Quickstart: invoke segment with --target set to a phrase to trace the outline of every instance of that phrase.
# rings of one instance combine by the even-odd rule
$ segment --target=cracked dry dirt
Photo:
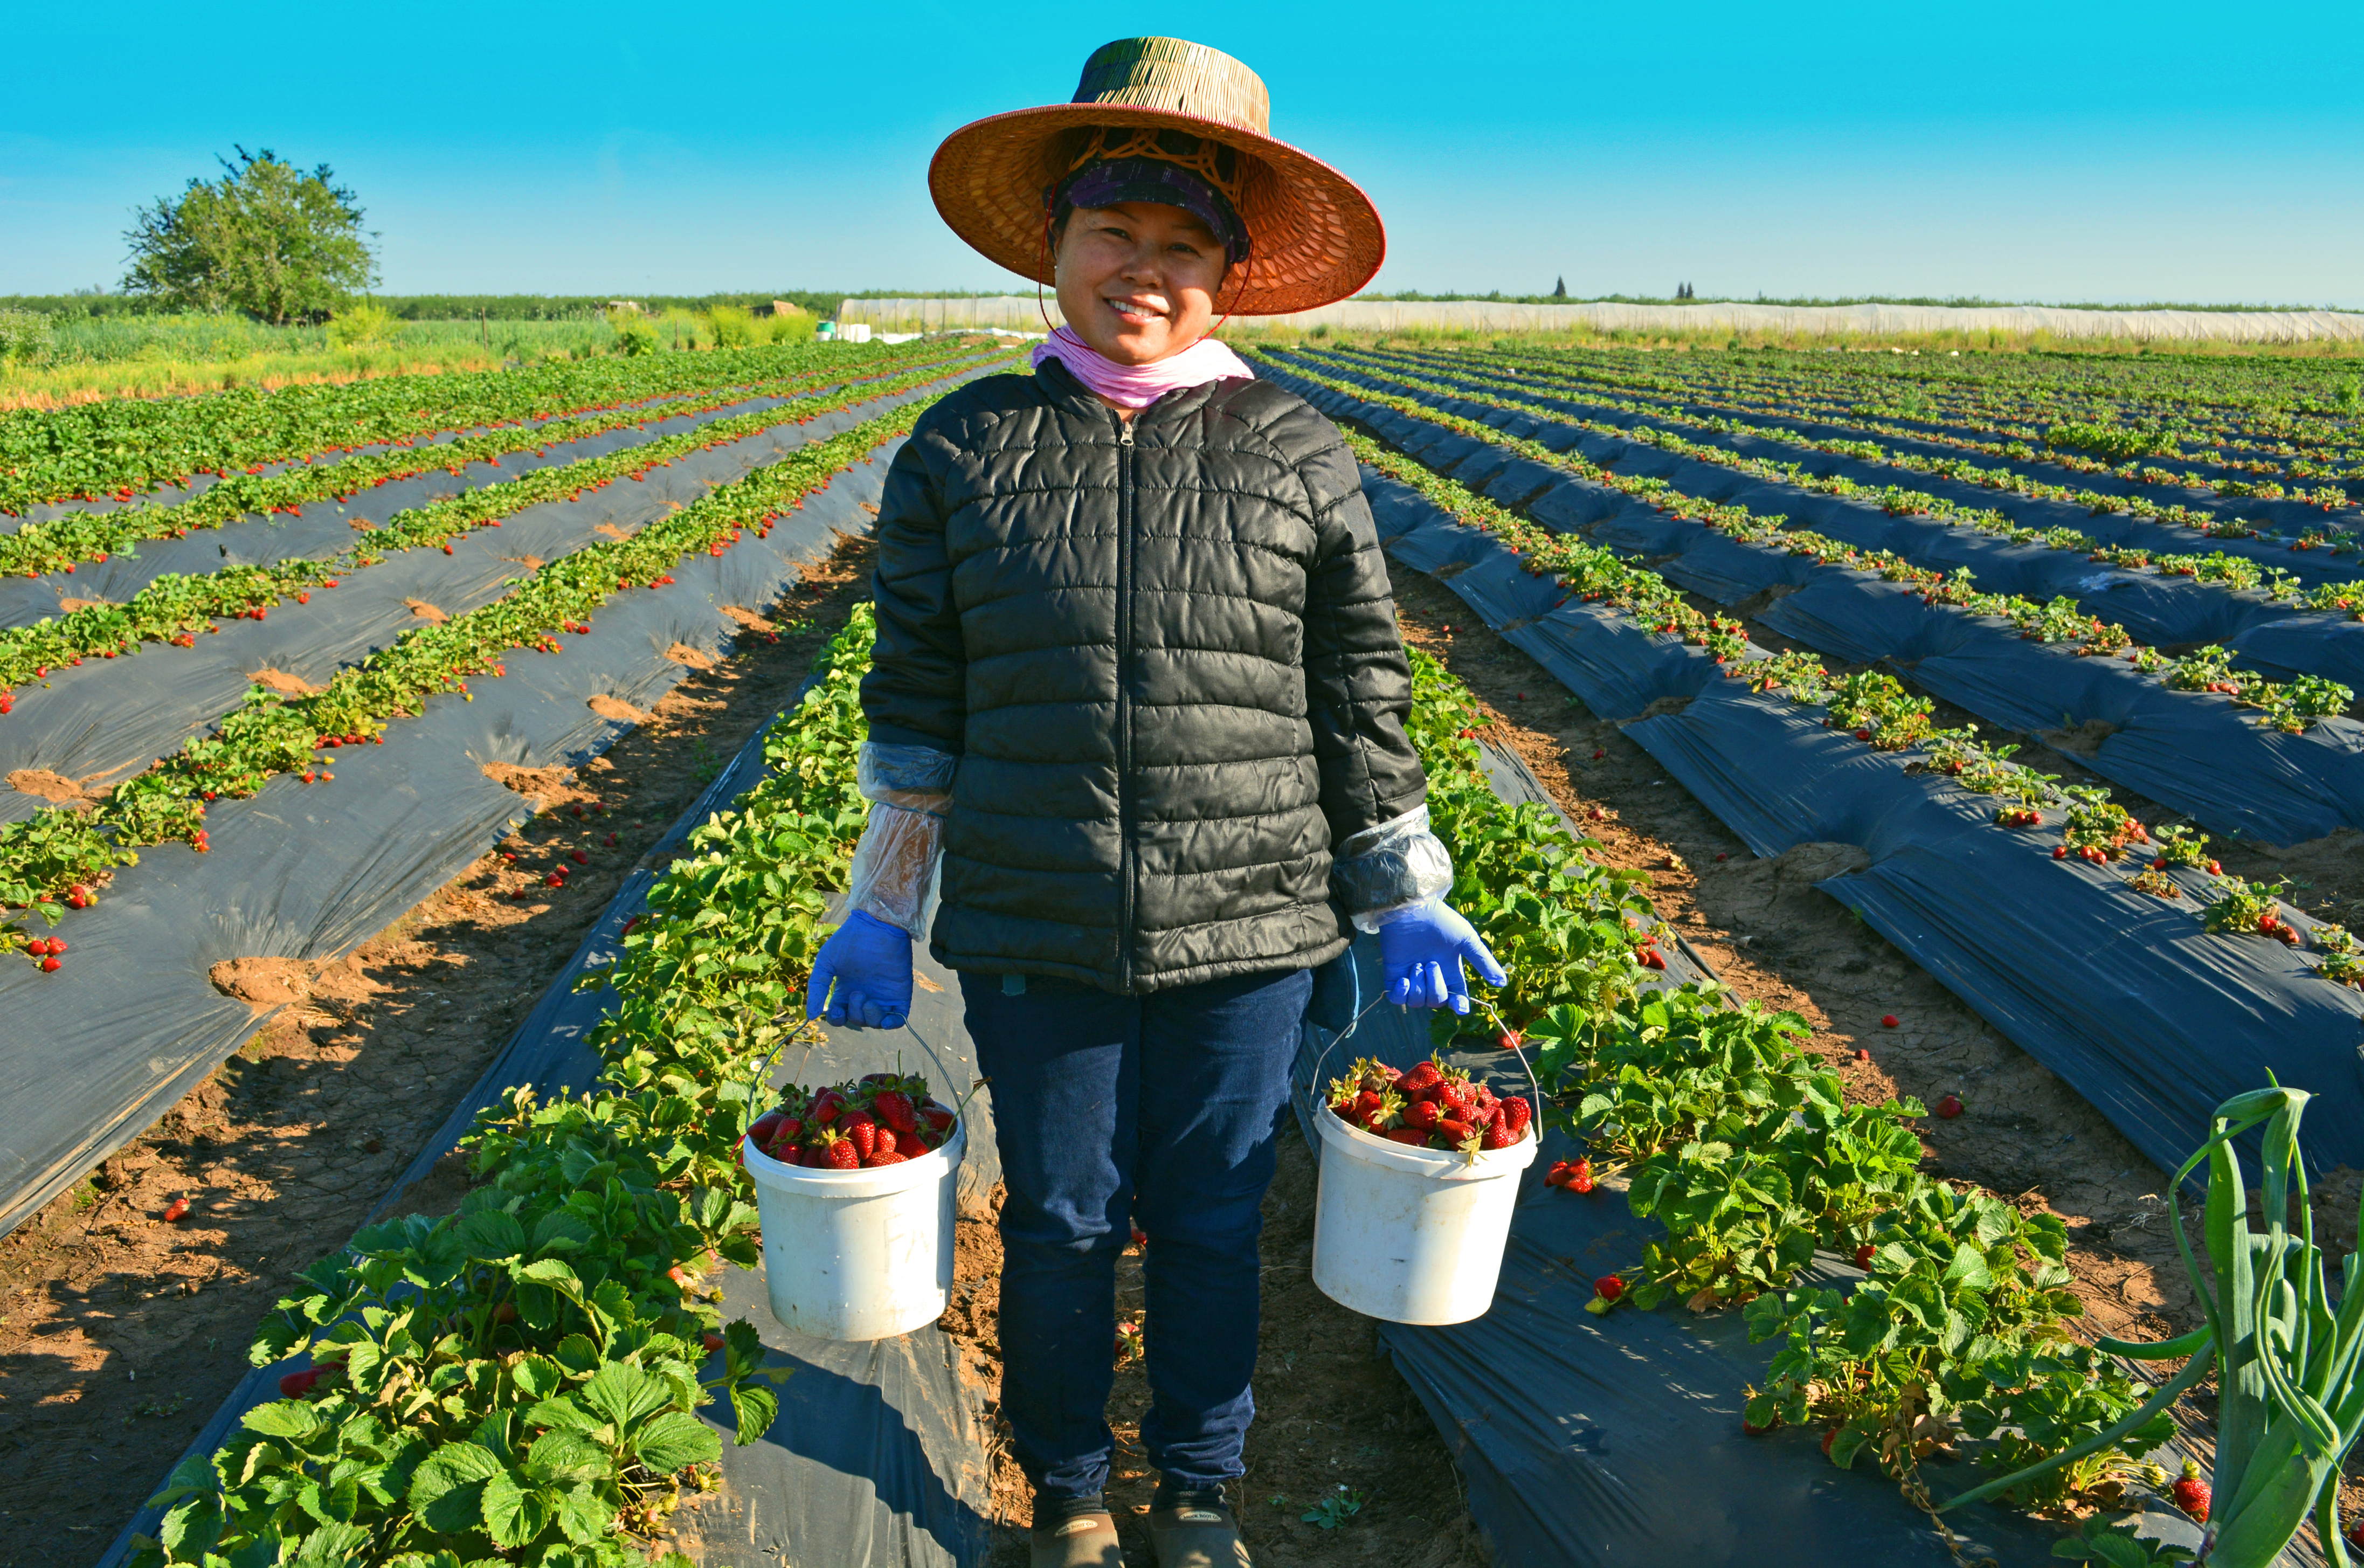
[[[740,608],[738,653],[722,661],[676,646],[688,675],[603,755],[578,770],[497,768],[498,781],[543,804],[538,816],[395,924],[339,962],[237,960],[215,967],[216,987],[273,1015],[240,1053],[86,1181],[0,1241],[0,1568],[75,1568],[95,1562],[247,1369],[247,1345],[289,1275],[344,1244],[563,966],[626,874],[752,733],[792,696],[816,653],[867,590],[870,545],[850,540],[765,615]],[[448,1161],[402,1207],[441,1213],[464,1189],[457,1161]],[[191,1209],[178,1225],[161,1216],[182,1195]],[[563,890],[542,880],[562,862],[574,873]]]

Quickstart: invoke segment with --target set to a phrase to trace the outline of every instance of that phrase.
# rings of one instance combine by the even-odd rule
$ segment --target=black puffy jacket
[[[1235,379],[1170,394],[1124,424],[1054,361],[1035,374],[981,378],[928,409],[892,466],[880,504],[876,656],[861,691],[873,740],[932,747],[959,756],[931,948],[954,969],[1054,975],[1133,995],[1236,974],[1318,965],[1343,951],[1348,932],[1328,890],[1333,845],[1422,804],[1425,775],[1402,728],[1410,687],[1387,574],[1355,462],[1334,426],[1292,394],[1260,382]]]

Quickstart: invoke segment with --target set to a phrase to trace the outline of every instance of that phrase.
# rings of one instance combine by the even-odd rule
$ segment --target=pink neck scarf
[[[1254,378],[1254,371],[1226,345],[1212,337],[1204,338],[1184,350],[1146,365],[1124,365],[1101,355],[1064,325],[1032,350],[1031,363],[1039,368],[1046,359],[1057,359],[1087,389],[1123,407],[1137,410],[1150,406],[1170,390],[1201,385],[1225,378]]]

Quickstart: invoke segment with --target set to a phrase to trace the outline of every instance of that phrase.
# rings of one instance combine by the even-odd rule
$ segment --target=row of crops
[[[1380,528],[1396,560],[1437,574],[1601,717],[1635,721],[1627,731],[1760,855],[1818,840],[1862,845],[1871,866],[1825,886],[2108,1114],[2153,1159],[2169,1169],[2204,1136],[2210,1108],[2274,1072],[2323,1094],[2313,1152],[2326,1164],[2364,1159],[2364,1095],[2356,1086],[2359,957],[2353,935],[2287,906],[2277,889],[2221,873],[2218,840],[2297,841],[2364,824],[2353,695],[2326,653],[2360,625],[2343,601],[2353,560],[2335,550],[2284,550],[2294,587],[2097,562],[2098,541],[2044,536],[2009,513],[1892,484],[1879,490],[1818,473],[1801,452],[1787,468],[1685,435],[1591,417],[1581,399],[1541,391],[1535,358],[1332,350],[1269,355],[1262,369],[1380,438],[1359,438]],[[2102,784],[2066,784],[2000,738],[2038,738],[2180,819],[2139,819]],[[2157,623],[2244,625],[2244,633],[2169,654],[2106,614],[2131,606]],[[2083,516],[2086,530],[2186,529],[2128,507]],[[2041,600],[2016,588],[2058,558],[2078,571]],[[2263,668],[2244,651],[2256,642],[2289,660]],[[1979,721],[1940,727],[1940,699]]]
[[[771,1098],[766,1067],[792,1017],[864,814],[852,774],[872,624],[865,609],[831,646],[808,693],[765,740],[770,776],[707,823],[652,889],[605,980],[618,998],[594,1037],[607,1077],[589,1095],[543,1104],[521,1091],[481,1117],[470,1140],[478,1184],[456,1216],[379,1225],[307,1273],[255,1340],[256,1365],[309,1351],[281,1399],[248,1410],[226,1444],[181,1466],[159,1497],[165,1516],[137,1562],[195,1563],[243,1551],[326,1561],[358,1551],[406,1568],[493,1559],[555,1567],[638,1562],[686,1490],[712,1485],[723,1429],[755,1441],[776,1412],[753,1326],[720,1323],[701,1285],[714,1262],[755,1262],[739,1135]],[[1600,865],[1546,806],[1507,805],[1488,784],[1470,696],[1435,662],[1416,654],[1412,735],[1431,773],[1433,817],[1456,853],[1455,897],[1522,982],[1494,1001],[1539,1051],[1559,1137],[1575,1129],[1601,1169],[1630,1178],[1633,1211],[1667,1226],[1619,1272],[1628,1306],[1759,1296],[1769,1308],[1819,1251],[1858,1258],[1868,1275],[1844,1318],[1825,1293],[1795,1296],[1757,1327],[1792,1343],[1780,1381],[1749,1407],[1753,1420],[1827,1429],[1831,1461],[1912,1478],[1932,1422],[1975,1440],[1989,1468],[2003,1471],[2093,1436],[2135,1409],[2148,1390],[2057,1329],[2071,1315],[2059,1224],[1921,1176],[1913,1102],[1851,1107],[1794,1017],[1729,1006],[1713,984],[1663,988],[1636,949],[1649,913],[1634,873]],[[2103,1450],[2076,1475],[2028,1486],[2014,1500],[2028,1507],[2147,1484],[2137,1452],[2167,1434],[2163,1417]],[[1729,1143],[1730,1169],[1710,1170],[1688,1153],[1709,1129]],[[1862,1348],[1873,1315],[1888,1326],[1875,1354]]]
[[[141,535],[136,557],[109,550],[12,584],[28,596],[0,603],[0,996],[38,1048],[0,1115],[0,1226],[13,1227],[162,1114],[251,1033],[257,1020],[206,980],[214,962],[248,956],[319,959],[343,952],[455,873],[530,808],[486,768],[573,765],[602,747],[701,658],[739,634],[723,606],[764,606],[841,533],[866,530],[884,450],[946,386],[999,367],[1003,358],[941,341],[870,352],[842,350],[679,357],[706,367],[693,385],[673,366],[664,400],[589,431],[542,425],[494,431],[430,473],[394,473],[371,454],[304,452],[296,469],[318,493],[273,515],[226,512],[190,523],[178,496],[24,524],[2,544],[99,519]],[[416,383],[380,382],[366,395],[408,398],[436,419],[480,431],[515,404],[470,410]],[[559,899],[564,884],[518,876],[503,896]],[[196,398],[173,415],[191,440],[211,439]],[[224,397],[219,409],[233,435],[251,422],[251,399]]]

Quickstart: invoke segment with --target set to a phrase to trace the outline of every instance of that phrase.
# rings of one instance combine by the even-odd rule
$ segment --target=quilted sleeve
[[[1321,779],[1321,799],[1334,846],[1422,806],[1425,797],[1425,773],[1403,727],[1410,707],[1411,674],[1396,622],[1390,583],[1356,463],[1333,427],[1308,409],[1329,437],[1299,464],[1313,507],[1317,542],[1307,589],[1304,665],[1309,713]]]
[[[963,747],[966,658],[957,612],[952,601],[950,563],[947,551],[945,484],[957,450],[935,417],[945,409],[941,403],[921,418],[890,467],[879,505],[877,554],[873,584],[876,617],[876,643],[872,664],[860,684],[871,740],[884,745],[925,747],[957,757]]]

